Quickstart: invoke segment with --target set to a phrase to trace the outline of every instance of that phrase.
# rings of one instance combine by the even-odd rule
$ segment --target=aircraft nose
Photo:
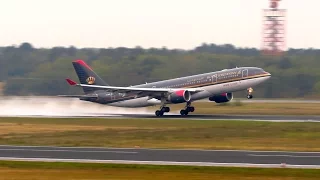
[[[265,79],[270,79],[271,77],[271,73],[267,72],[265,72],[265,74],[267,78]]]
[[[264,71],[264,74],[267,76],[271,76],[271,73],[270,73],[266,71]]]

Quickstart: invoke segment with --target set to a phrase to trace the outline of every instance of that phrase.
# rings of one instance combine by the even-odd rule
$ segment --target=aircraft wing
[[[167,88],[146,88],[128,87],[124,87],[108,86],[92,85],[82,84],[78,84],[72,80],[70,79],[66,79],[69,84],[73,86],[88,87],[92,88],[96,88],[98,90],[105,90],[111,92],[127,93],[130,92],[138,92],[140,95],[141,93],[154,94],[165,93],[175,91],[183,90],[187,90],[192,94],[203,91],[202,89],[192,88]]]

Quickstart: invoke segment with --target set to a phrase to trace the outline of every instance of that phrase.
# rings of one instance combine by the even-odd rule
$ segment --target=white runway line
[[[71,150],[55,149],[46,150],[38,149],[0,149],[0,151],[24,151],[41,152],[65,152],[86,153],[107,153],[124,154],[136,154],[139,152],[125,151],[116,151],[100,150],[102,151],[96,150]]]
[[[157,150],[166,151],[194,151],[213,152],[235,152],[252,153],[250,154],[257,153],[282,153],[301,154],[319,154],[320,157],[320,151],[285,151],[265,150],[245,150],[217,149],[218,150],[211,149],[177,149],[173,148],[168,149],[160,148],[138,148],[140,150],[145,150],[154,151],[152,150],[159,151]],[[10,148],[14,149],[23,148],[45,148],[64,149],[93,149],[103,149],[108,151],[111,150],[136,150],[137,148],[119,148],[107,147],[87,146],[80,146],[76,147],[72,146],[41,146],[29,145],[31,146],[25,145],[0,145],[0,148]]]
[[[320,158],[320,154],[319,156],[308,155],[310,156],[306,155],[283,155],[285,154],[281,155],[279,155],[273,154],[275,155],[269,154],[270,155],[264,154],[248,154],[248,156],[263,157],[285,157],[300,158]]]
[[[44,158],[30,158],[8,157],[0,157],[0,160],[21,161],[43,162],[67,162],[88,163],[99,163],[120,164],[137,164],[158,165],[172,165],[193,166],[206,166],[227,167],[246,167],[267,168],[295,168],[316,169],[320,169],[320,165],[305,165],[275,164],[261,164],[239,163],[219,163],[197,162],[183,162],[161,161],[140,161],[118,160],[105,160],[83,159],[66,159]]]

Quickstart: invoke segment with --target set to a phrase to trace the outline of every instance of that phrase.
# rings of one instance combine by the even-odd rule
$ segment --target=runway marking
[[[139,152],[122,151],[109,151],[103,150],[105,151],[100,150],[102,151],[96,150],[70,150],[54,149],[43,150],[39,149],[0,149],[0,151],[24,151],[41,152],[73,152],[90,153],[94,152],[99,153],[108,153],[125,154],[136,154]]]
[[[320,169],[320,165],[307,165],[277,164],[263,164],[241,163],[219,163],[209,162],[211,163],[205,162],[186,162],[164,161],[141,161],[119,160],[105,160],[83,159],[66,159],[44,158],[30,158],[8,157],[0,157],[0,160],[22,161],[43,162],[67,162],[88,163],[100,163],[121,164],[138,164],[159,165],[173,165],[194,166],[210,166],[231,167],[244,167],[277,168],[297,168],[316,169]]]
[[[301,158],[320,158],[320,156],[315,156],[309,155],[311,156],[305,155],[301,155],[303,156],[299,155],[273,155],[269,154],[271,155],[256,154],[248,154],[248,156],[264,157],[286,157]]]
[[[24,145],[20,146],[16,145],[0,145],[0,148],[6,147],[9,148],[45,148],[64,149],[105,149],[106,151],[111,150],[138,150],[163,151],[194,151],[213,152],[229,152],[258,153],[285,153],[304,154],[319,154],[320,157],[320,152],[318,151],[275,151],[269,150],[271,151],[265,150],[235,150],[225,149],[227,150],[219,149],[216,150],[212,149],[213,150],[207,149],[209,150],[203,149],[171,149],[151,148],[122,148],[102,147],[97,147],[93,146],[83,147],[61,146],[30,146]],[[4,149],[0,149],[1,150],[6,150]],[[26,149],[24,150],[28,150],[30,149]],[[134,152],[137,153],[139,152]]]
[[[195,114],[190,116],[186,118],[182,118],[178,115],[172,115],[166,116],[163,117],[162,120],[173,120],[180,119],[187,120],[208,121],[214,120],[219,121],[250,121],[273,122],[300,122],[302,123],[307,122],[311,122],[320,123],[320,116],[312,116],[303,118],[304,117],[303,115],[301,120],[300,118],[295,119],[295,118],[300,116],[295,116],[294,119],[289,119],[293,117],[292,116],[278,115],[280,116],[260,115],[251,115],[254,117],[249,117],[246,115],[229,115],[231,116],[221,115]],[[112,118],[121,118],[125,117],[135,119],[140,118],[151,119],[155,119],[155,116],[150,114],[143,114],[145,115],[140,114],[136,115],[137,114],[90,114],[84,115],[78,114],[74,115],[70,114],[71,115],[0,115],[0,117],[22,117],[45,118],[82,118],[80,117],[87,118],[99,118],[103,119]],[[204,116],[205,117],[200,117],[200,116]]]
[[[299,123],[298,122],[302,123],[307,122],[311,122],[320,123],[320,120],[306,119],[307,120],[300,119],[302,120],[296,119],[297,120],[293,119],[292,120],[290,119],[285,120],[277,119],[246,119],[234,118],[230,119],[227,117],[223,119],[221,118],[199,118],[189,117],[184,119],[185,120],[193,121],[191,120],[201,121],[237,121],[249,121],[266,122],[295,122]],[[161,120],[172,120],[183,119],[180,117],[169,117],[167,118],[165,117]],[[152,117],[142,117],[145,119],[155,119]],[[131,117],[129,118],[136,119],[141,117]],[[107,117],[98,117],[101,118],[109,118]]]

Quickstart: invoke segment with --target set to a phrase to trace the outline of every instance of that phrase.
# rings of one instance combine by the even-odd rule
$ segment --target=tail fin
[[[89,66],[82,60],[77,60],[72,62],[73,65],[78,77],[81,84],[98,85],[107,86],[108,84],[97,75],[90,66]],[[90,93],[94,91],[94,89],[89,87],[83,87],[83,90],[85,94],[86,94]]]

